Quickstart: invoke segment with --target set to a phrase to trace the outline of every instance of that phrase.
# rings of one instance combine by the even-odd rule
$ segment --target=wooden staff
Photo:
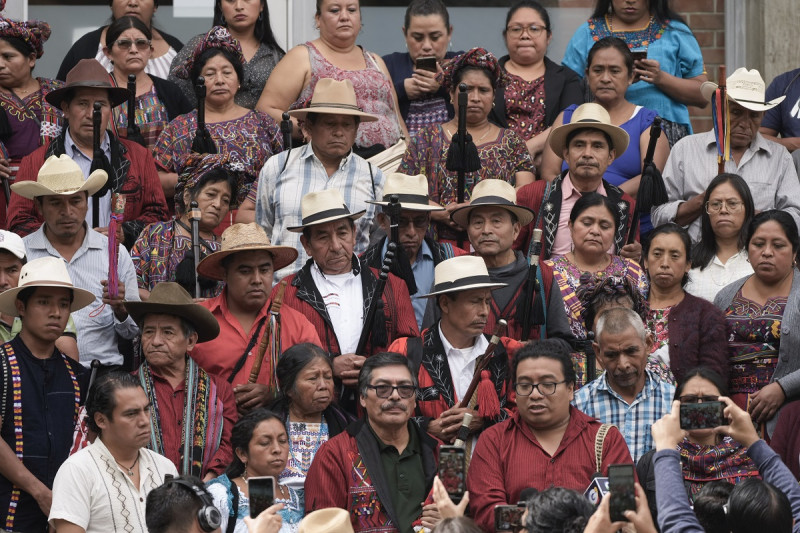
[[[293,123],[291,122],[291,118],[288,113],[284,112],[282,115],[282,119],[280,123],[280,130],[282,134],[283,140],[283,147],[284,151],[291,150],[292,146],[292,137]]]
[[[129,94],[129,98],[127,104],[127,111],[128,115],[127,119],[126,138],[139,144],[147,148],[146,143],[142,135],[139,127],[136,123],[136,117],[135,113],[136,107],[136,75],[130,73],[128,77],[127,87]]]
[[[718,87],[720,91],[720,101],[722,113],[722,117],[720,117],[722,124],[726,126],[724,134],[720,134],[720,141],[724,143],[722,149],[722,155],[718,157],[718,174],[723,174],[726,160],[725,157],[725,149],[728,143],[728,124],[727,126],[728,112],[726,82],[726,68],[724,64],[719,66],[719,76]]]
[[[533,309],[533,301],[537,287],[537,272],[541,251],[541,240],[542,230],[536,227],[533,231],[529,257],[529,263],[528,282],[524,292],[522,330],[521,340],[525,341],[529,338],[531,326],[531,317]]]
[[[199,276],[197,272],[198,265],[200,261],[200,246],[199,223],[202,215],[197,201],[192,201],[190,205],[190,216],[191,230],[192,246],[194,267],[195,289],[194,298],[200,298],[200,289]]]
[[[250,375],[248,379],[248,383],[256,383],[269,342],[269,339],[272,335],[272,324],[271,320],[267,320],[264,333],[260,342],[257,356],[251,369]],[[279,284],[275,297],[272,302],[269,313],[276,318],[277,337],[280,337],[280,323],[277,319],[283,302],[284,294],[287,284],[285,277]]]
[[[102,159],[104,156],[101,146],[101,124],[102,114],[100,102],[94,102],[92,115],[93,133],[93,156],[90,173],[103,168]],[[92,196],[92,223],[94,228],[100,227],[100,210],[99,201],[101,196],[103,196],[108,189],[109,184],[113,178],[109,173],[106,185]]]
[[[195,92],[198,104],[197,109],[197,128],[195,136],[193,140],[191,150],[196,153],[206,153],[213,154],[217,153],[217,147],[206,127],[205,118],[205,109],[206,89],[204,77],[201,76],[197,78],[195,86]]]
[[[481,379],[481,372],[486,369],[494,354],[495,349],[500,342],[500,338],[505,332],[508,322],[504,319],[499,319],[497,323],[493,334],[484,354],[477,362],[474,374],[467,391],[458,404],[459,409],[468,407],[470,400],[474,394]]]
[[[373,327],[374,318],[377,311],[378,304],[382,300],[382,296],[388,277],[397,244],[390,242],[387,246],[387,251],[385,255],[377,283],[371,297],[370,307],[367,311],[364,321],[363,328],[354,354],[363,355]]]
[[[119,294],[118,257],[119,250],[118,247],[119,243],[117,239],[117,226],[122,224],[126,200],[124,195],[119,193],[114,193],[112,197],[112,212],[108,228],[109,273],[108,278],[108,291],[110,298],[115,299]]]

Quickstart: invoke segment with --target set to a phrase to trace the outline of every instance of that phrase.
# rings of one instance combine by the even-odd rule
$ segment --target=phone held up
[[[725,424],[726,420],[724,416],[725,403],[718,401],[708,401],[710,402],[690,403],[681,403],[680,410],[680,429],[689,430],[708,429],[717,427]]]
[[[261,477],[249,477],[247,480],[249,499],[250,517],[254,519],[262,512],[269,507],[273,505],[276,488],[276,479],[272,476],[265,476]]]
[[[466,473],[465,458],[465,451],[463,447],[457,446],[441,446],[439,458],[439,477],[447,491],[450,498],[454,503],[458,504],[463,497],[465,490]]]
[[[415,68],[418,70],[424,70],[432,72],[437,72],[437,59],[433,56],[428,57],[420,57],[416,59],[415,64]]]
[[[612,522],[619,521],[628,521],[624,514],[626,510],[636,511],[634,476],[634,464],[617,464],[609,466],[608,471],[610,498],[609,505],[610,517]]]
[[[516,532],[522,525],[522,516],[525,510],[525,504],[521,503],[517,505],[495,505],[494,512],[495,532],[498,533]]]

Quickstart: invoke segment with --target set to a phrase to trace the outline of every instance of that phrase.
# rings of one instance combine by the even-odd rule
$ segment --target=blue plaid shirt
[[[609,385],[606,372],[577,391],[574,396],[573,405],[588,415],[597,418],[602,422],[615,425],[622,434],[629,448],[632,458],[636,461],[653,447],[651,428],[652,424],[670,411],[675,391],[674,385],[661,380],[652,371],[646,370],[646,378],[645,385],[630,405],[615,391]]]

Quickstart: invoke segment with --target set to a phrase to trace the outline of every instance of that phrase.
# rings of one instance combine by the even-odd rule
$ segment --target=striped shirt
[[[615,391],[609,385],[606,372],[577,391],[574,396],[573,405],[588,415],[598,419],[602,422],[615,425],[619,429],[628,445],[632,458],[636,461],[654,446],[650,428],[655,422],[670,411],[675,391],[674,385],[661,380],[650,371],[646,370],[646,380],[644,386],[630,405]]]
[[[309,145],[280,153],[270,158],[261,171],[257,182],[256,203],[256,221],[264,227],[273,245],[292,246],[300,252],[294,263],[274,273],[276,281],[297,271],[306,263],[308,257],[300,241],[300,233],[289,232],[287,228],[302,225],[301,200],[306,193],[328,189],[340,190],[350,213],[366,210],[365,215],[355,221],[357,235],[355,255],[365,252],[369,244],[370,228],[376,215],[376,206],[365,202],[382,198],[384,176],[379,168],[370,165],[361,157],[352,153],[343,158],[336,172],[330,176]],[[280,172],[290,154],[291,156],[284,171]],[[253,198],[252,191],[249,197]]]

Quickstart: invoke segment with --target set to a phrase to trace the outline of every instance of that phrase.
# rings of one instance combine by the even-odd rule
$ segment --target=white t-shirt
[[[315,262],[311,268],[312,277],[323,299],[335,333],[342,354],[355,353],[363,326],[363,289],[360,274],[355,275],[353,271],[344,274],[334,275],[323,274]]]

